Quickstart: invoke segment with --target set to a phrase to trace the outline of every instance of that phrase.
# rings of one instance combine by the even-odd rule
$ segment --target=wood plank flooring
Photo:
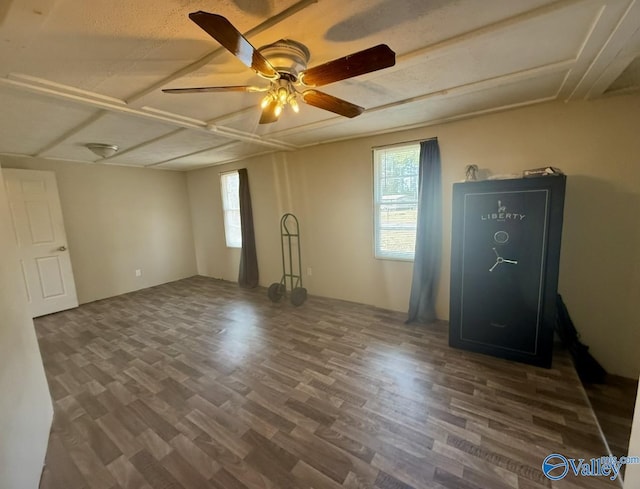
[[[628,455],[629,443],[638,385],[638,379],[630,379],[608,374],[603,384],[585,384],[584,387],[612,454],[618,457]]]
[[[541,472],[541,460],[553,451],[577,458],[598,457],[606,453],[583,390],[567,355],[557,351],[551,371],[448,348],[446,323],[417,327],[403,325],[404,315],[372,307],[314,297],[297,309],[287,302],[271,304],[264,289],[244,290],[233,284],[202,277],[192,278],[84,305],[76,309],[36,319],[36,328],[56,413],[40,489],[200,489],[338,488],[417,489],[481,489],[600,488],[620,486],[603,478],[579,478],[572,475],[552,484]]]

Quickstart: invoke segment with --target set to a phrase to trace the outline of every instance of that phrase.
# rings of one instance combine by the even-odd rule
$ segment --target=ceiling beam
[[[261,152],[252,153],[230,158],[225,160],[210,163],[205,165],[191,164],[185,164],[185,170],[200,169],[216,166],[224,165],[230,163],[269,154],[273,154],[273,151],[259,151]],[[172,162],[165,162],[159,165],[153,165],[153,167],[158,167],[162,169],[161,165],[165,164],[169,164]],[[170,167],[166,169],[175,169]]]
[[[556,100],[556,96],[551,96],[528,100],[511,104],[460,114],[407,125],[384,129],[355,136],[348,136],[324,140],[320,142],[316,142],[305,144],[300,146],[301,149],[319,145],[328,144],[358,138],[370,137],[397,132],[403,132],[415,129],[448,123],[455,121],[462,120],[498,112],[539,104]]]
[[[179,128],[170,132],[153,138],[142,142],[138,144],[131,146],[121,151],[119,151],[113,155],[103,159],[100,161],[108,161],[127,154],[141,148],[151,145],[180,133],[187,130],[183,128]]]
[[[106,113],[116,111],[150,118],[191,129],[204,127],[208,130],[223,135],[225,130],[204,122],[149,107],[143,107],[141,111],[133,108],[123,110],[127,105],[131,105],[138,101],[148,94],[161,88],[168,83],[178,78],[194,71],[208,63],[227,50],[220,47],[141,91],[129,97],[125,101],[82,90],[58,84],[26,75],[10,75],[5,79],[0,79],[0,82],[27,90],[94,106],[102,110],[63,134],[36,152],[39,157],[44,152],[49,151],[72,137],[78,132],[101,119]],[[245,36],[255,35],[279,23],[319,0],[301,0],[246,32]],[[255,143],[286,150],[294,149],[291,145],[274,141],[268,141],[261,138],[252,137],[251,141]],[[246,137],[237,132],[227,131],[228,135],[235,134],[235,139],[239,141],[245,141]],[[41,89],[35,88],[42,85]],[[43,87],[49,85],[48,89]]]
[[[41,157],[45,152],[49,151],[65,141],[81,130],[89,126],[101,117],[101,112],[96,112],[89,117],[84,121],[78,125],[67,131],[60,136],[41,148],[32,155],[35,157]]]
[[[395,67],[361,76],[358,80],[373,79],[391,72],[426,63],[437,57],[444,56],[478,38],[507,31],[533,19],[545,22],[544,16],[580,4],[588,5],[596,14],[583,42],[574,58],[508,74],[463,84],[444,90],[439,90],[369,108],[366,113],[380,112],[436,97],[455,96],[567,70],[556,97],[587,98],[601,94],[615,77],[623,70],[630,59],[626,56],[620,56],[620,46],[634,34],[632,19],[640,14],[640,0],[573,0],[559,0],[399,55]],[[332,117],[293,128],[272,132],[265,137],[223,125],[257,108],[252,106],[206,121],[142,105],[144,98],[167,84],[200,68],[227,50],[219,48],[124,100],[105,96],[25,75],[11,74],[0,82],[18,88],[97,108],[96,113],[39,150],[36,155],[41,155],[63,143],[83,129],[98,121],[107,113],[112,112],[159,121],[178,128],[168,134],[146,141],[117,154],[113,158],[156,142],[177,132],[187,130],[214,133],[233,141],[217,147],[222,148],[244,142],[261,145],[271,150],[294,150],[301,147],[271,138],[304,133],[343,121],[341,117]],[[245,33],[250,37],[269,28],[318,0],[302,0]],[[213,147],[148,165],[155,166],[214,149]],[[470,117],[470,114],[461,114],[460,118]],[[554,96],[537,100],[552,100]],[[432,121],[417,126],[432,125]],[[455,120],[457,116],[445,120]],[[472,114],[477,115],[491,110]],[[495,110],[506,110],[502,107]]]
[[[206,132],[213,132],[228,138],[240,141],[247,141],[273,148],[288,150],[297,149],[294,145],[271,139],[265,139],[258,135],[220,126],[210,124],[205,121],[188,118],[170,113],[156,110],[153,111],[128,107],[124,101],[104,97],[99,94],[95,94],[38,78],[19,74],[12,74],[7,78],[0,79],[0,83],[17,88],[103,110],[91,122],[97,121],[107,111],[145,118],[170,124],[179,127]],[[57,139],[55,143],[60,144],[86,126],[86,121],[66,133],[62,137]]]
[[[568,72],[575,63],[575,59],[568,59],[562,61],[503,75],[468,83],[445,89],[431,92],[366,109],[363,115],[398,107],[411,103],[438,97],[457,96],[469,93],[485,90],[506,84],[534,78],[554,73]],[[330,117],[330,118],[300,126],[270,133],[277,137],[285,137],[300,132],[318,129],[345,120],[341,117]]]
[[[461,45],[472,42],[476,38],[493,34],[516,28],[523,23],[587,1],[588,0],[559,0],[492,23],[451,37],[397,56],[395,65],[386,69],[369,73],[358,77],[357,81],[365,81],[397,71],[404,70],[418,64],[446,55]]]
[[[590,71],[595,75],[591,85],[583,98],[591,99],[602,95],[606,90],[633,60],[634,56],[628,53],[624,56],[618,56],[637,32],[637,20],[640,16],[640,1],[633,0],[616,25],[607,40],[590,67]],[[584,93],[583,80],[577,86],[572,95]]]
[[[170,158],[165,160],[145,165],[147,167],[152,167],[168,163],[182,158],[186,158],[214,150],[218,150],[227,149],[243,143],[239,141],[236,141],[228,143],[222,145],[211,147],[199,150],[179,156]]]
[[[127,106],[123,100],[108,98],[98,94],[76,89],[72,87],[55,83],[51,81],[22,74],[11,73],[7,78],[0,79],[0,83],[12,87],[29,91],[40,94],[83,105],[114,112],[143,117],[184,127],[195,128],[207,126],[204,121],[190,122],[164,115],[152,113]]]

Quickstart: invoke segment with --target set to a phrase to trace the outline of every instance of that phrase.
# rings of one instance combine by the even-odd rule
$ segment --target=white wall
[[[287,176],[283,173],[287,170],[285,154],[272,154],[235,164],[225,165],[224,171],[248,168],[260,278],[260,285],[266,285],[280,281],[282,274],[279,221],[282,214],[292,210],[291,197],[288,193]],[[222,218],[223,214],[220,181],[220,167],[188,172],[188,184],[194,234],[197,268],[199,274],[237,282],[240,256],[240,250],[226,247]]]
[[[22,286],[16,245],[10,220],[4,182],[0,171],[0,272],[0,360],[0,488],[37,489],[43,465],[53,413],[52,405],[32,321],[28,314],[27,300]]]
[[[237,275],[237,255],[225,249],[219,189],[219,172],[247,166],[252,186],[256,222],[261,224],[256,234],[262,285],[267,285],[281,276],[278,219],[283,211],[294,211],[301,220],[304,268],[313,267],[313,276],[303,278],[310,293],[365,303],[400,311],[407,310],[412,264],[373,259],[372,147],[432,137],[439,138],[443,164],[444,231],[442,272],[437,303],[438,317],[448,319],[452,183],[464,178],[464,166],[473,163],[496,174],[516,172],[545,165],[559,166],[568,176],[559,290],[585,343],[610,372],[636,378],[640,369],[640,360],[635,351],[640,341],[640,308],[636,307],[640,291],[640,191],[640,138],[636,137],[640,121],[640,94],[585,102],[544,104],[442,125],[312,147],[298,151],[254,158],[233,164],[190,172],[188,177],[199,273],[231,280]]]
[[[633,456],[640,457],[640,380],[639,383],[636,402],[629,448],[628,455]],[[636,489],[640,487],[640,464],[635,464],[631,465],[628,465],[625,470],[624,485],[625,489]]]
[[[185,173],[146,169],[52,161],[33,158],[20,158],[2,157],[5,168],[17,168],[55,171],[57,180],[79,301],[84,303],[188,277],[196,273],[194,246]],[[142,277],[135,277],[135,269],[141,269]]]

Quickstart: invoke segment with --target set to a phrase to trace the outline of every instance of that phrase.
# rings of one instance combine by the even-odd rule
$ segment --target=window
[[[221,188],[224,217],[224,223],[226,243],[228,247],[238,248],[242,247],[241,223],[239,197],[239,177],[238,172],[234,171],[221,174]]]
[[[418,202],[418,172],[420,147],[418,143],[412,145],[388,147],[374,150],[374,195],[375,217],[375,257],[402,260],[413,260],[416,236],[416,229]]]

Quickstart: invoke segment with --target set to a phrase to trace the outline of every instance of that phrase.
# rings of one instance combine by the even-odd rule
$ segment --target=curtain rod
[[[420,143],[431,140],[436,140],[439,138],[435,137],[431,137],[431,138],[420,139],[407,141],[403,141],[386,145],[384,145],[372,146],[371,149],[390,148],[390,147],[408,145],[418,143]]]

